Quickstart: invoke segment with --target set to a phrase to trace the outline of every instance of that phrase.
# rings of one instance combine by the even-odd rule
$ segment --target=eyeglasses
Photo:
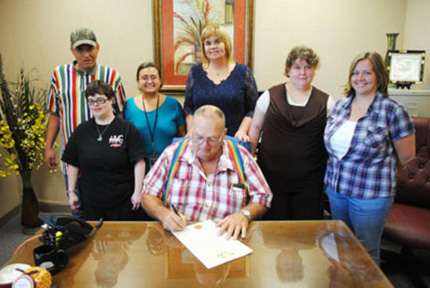
[[[142,75],[140,78],[141,81],[155,81],[159,79],[158,75],[153,74],[151,75]]]
[[[207,141],[210,145],[215,145],[220,143],[223,137],[223,135],[222,134],[219,138],[213,137],[205,137],[196,135],[192,135],[192,139],[196,144],[200,145]]]
[[[95,100],[87,100],[88,105],[91,106],[95,105],[97,103],[99,105],[101,105],[107,102],[108,101],[110,100],[106,98],[98,98]]]

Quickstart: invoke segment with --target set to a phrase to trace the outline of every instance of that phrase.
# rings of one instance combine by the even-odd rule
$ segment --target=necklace
[[[219,77],[226,74],[228,70],[228,68],[226,69],[224,69],[218,72],[212,71],[209,73],[215,75],[218,77]]]
[[[356,94],[352,100],[352,103],[358,111],[368,110],[368,109],[372,104],[376,96],[375,94],[372,98],[372,96],[363,96],[359,98]]]
[[[359,105],[357,101],[354,101],[353,103],[355,108],[360,112],[367,111],[370,105],[370,103],[366,103],[361,105]]]
[[[219,76],[225,74],[225,71],[227,70],[223,70],[219,72],[215,72],[216,76]]]
[[[219,77],[224,75],[229,72],[229,67],[228,64],[225,68],[225,66],[218,70],[211,67],[208,67],[207,72],[208,74],[213,75]]]
[[[104,134],[104,133],[109,127],[112,123],[114,119],[102,130],[104,131],[100,132],[99,126],[95,121],[96,127],[96,129],[99,135],[99,137],[97,139],[98,142],[101,142],[103,139],[102,135]]]
[[[143,94],[142,95],[142,105],[144,109],[144,112],[146,120],[151,138],[152,152],[153,155],[155,155],[155,138],[154,140],[156,126],[158,117],[158,111],[160,96],[159,92],[157,95],[157,99],[156,112],[155,118],[153,126],[153,129],[151,129],[149,118],[148,119],[147,113],[146,106],[145,106]]]

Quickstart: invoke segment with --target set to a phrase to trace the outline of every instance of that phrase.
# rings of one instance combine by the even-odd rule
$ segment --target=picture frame
[[[163,85],[160,90],[164,92],[184,92],[188,73],[191,67],[201,60],[200,34],[207,23],[214,23],[221,24],[231,36],[232,42],[233,58],[238,62],[247,65],[252,71],[252,56],[254,4],[252,0],[153,0],[154,48],[154,62],[160,69]]]
[[[395,84],[397,88],[409,88],[413,84],[422,84],[423,80],[425,60],[425,50],[388,50],[387,53],[386,67],[389,74],[390,83]]]

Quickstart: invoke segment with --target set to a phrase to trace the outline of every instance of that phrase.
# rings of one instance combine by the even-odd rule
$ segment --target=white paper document
[[[219,229],[212,220],[208,220],[194,224],[189,225],[182,231],[172,232],[183,245],[209,269],[246,255],[251,253],[253,250],[239,241],[237,240],[226,240],[225,235],[217,236]]]

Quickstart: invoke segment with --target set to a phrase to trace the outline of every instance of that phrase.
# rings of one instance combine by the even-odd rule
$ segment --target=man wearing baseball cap
[[[85,99],[85,90],[90,83],[96,80],[101,80],[109,84],[115,92],[115,97],[113,107],[117,115],[121,115],[125,105],[125,94],[121,78],[118,72],[111,68],[97,64],[97,57],[100,46],[93,31],[87,28],[78,28],[71,33],[70,37],[71,45],[70,49],[75,58],[73,63],[59,66],[55,68],[52,74],[47,106],[49,113],[48,127],[46,139],[45,161],[50,169],[58,169],[58,164],[53,146],[59,131],[61,131],[61,153],[63,152],[68,140],[73,132],[79,124],[89,120],[92,116]],[[66,182],[66,192],[68,188],[65,163],[61,163],[61,169],[65,176]],[[78,217],[82,217],[82,211],[72,210],[72,215]]]

